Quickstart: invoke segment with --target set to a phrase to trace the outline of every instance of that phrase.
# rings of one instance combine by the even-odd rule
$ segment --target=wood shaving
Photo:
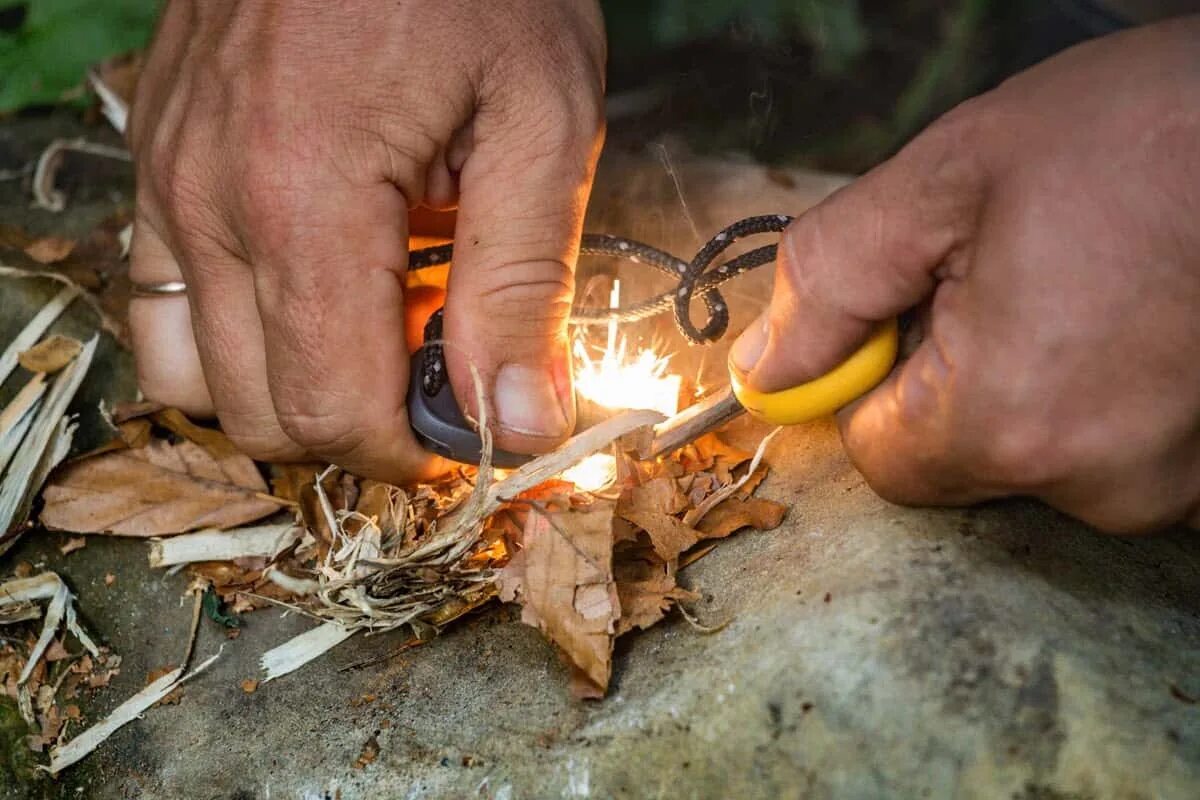
[[[0,556],[13,545],[35,496],[48,474],[66,455],[74,429],[65,414],[89,369],[98,343],[98,335],[92,337],[73,361],[57,375],[35,413],[27,434],[23,438],[0,485]]]
[[[218,652],[184,676],[182,669],[174,669],[160,677],[114,709],[103,721],[87,729],[66,744],[52,749],[50,765],[47,770],[51,775],[56,775],[88,755],[120,728],[137,718],[187,682],[204,671],[219,659],[222,653]]]
[[[273,558],[285,549],[298,541],[304,534],[304,529],[291,522],[240,528],[223,531],[217,530],[206,530],[151,542],[149,560],[150,566],[156,568],[202,561],[231,561],[247,558]]]
[[[132,161],[131,153],[124,148],[90,142],[83,138],[56,139],[47,146],[39,157],[35,166],[32,187],[35,204],[40,208],[55,213],[63,211],[66,206],[66,195],[55,187],[57,175],[63,163],[66,153],[73,152],[124,161]]]

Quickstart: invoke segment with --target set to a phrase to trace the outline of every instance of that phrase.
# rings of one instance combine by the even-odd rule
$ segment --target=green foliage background
[[[12,30],[0,31],[0,112],[60,102],[79,86],[87,67],[109,56],[144,46],[151,34],[159,3],[155,0],[0,0],[0,11],[15,23]]]
[[[850,171],[865,169],[889,153],[940,112],[1021,64],[1013,54],[1027,47],[1029,23],[1058,5],[1030,0],[610,0],[601,0],[610,36],[610,93],[648,92],[659,97],[658,105],[635,121],[633,138],[680,134],[697,150],[740,150],[766,161],[799,163]],[[147,44],[162,0],[0,0],[0,113],[87,100],[81,84],[87,66]]]

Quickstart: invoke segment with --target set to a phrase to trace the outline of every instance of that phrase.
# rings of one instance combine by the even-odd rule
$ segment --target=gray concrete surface
[[[198,649],[203,656],[225,643],[224,659],[186,689],[180,706],[153,710],[56,783],[0,788],[0,795],[108,798],[455,797],[873,798],[877,797],[1192,798],[1200,794],[1200,675],[1200,538],[1185,532],[1134,541],[1103,537],[1037,504],[1013,501],[962,511],[901,510],[876,498],[846,461],[831,424],[815,424],[787,431],[769,450],[774,472],[761,491],[792,506],[782,529],[734,537],[684,572],[684,582],[705,595],[696,612],[704,623],[730,622],[716,634],[702,635],[677,618],[619,642],[613,691],[602,703],[570,701],[565,672],[539,634],[502,608],[479,614],[432,643],[375,666],[352,670],[353,663],[396,647],[393,635],[355,640],[302,671],[246,694],[238,682],[256,674],[257,655],[310,624],[272,611],[255,613],[236,642],[205,624]],[[144,685],[146,672],[178,659],[190,613],[178,600],[185,582],[148,573],[143,542],[96,540],[64,560],[54,550],[60,535],[33,535],[9,558],[44,562],[69,577],[89,625],[126,658],[123,673],[88,711],[101,712]],[[681,189],[702,236],[747,213],[798,211],[837,184],[836,178],[768,173],[754,165],[698,163],[679,157]],[[593,206],[592,229],[636,236],[686,252],[697,246],[671,180],[656,160],[609,154]],[[743,324],[762,297],[768,277],[759,274],[729,293]],[[719,375],[721,356],[692,354],[681,365]],[[371,736],[380,744],[379,758],[361,770],[352,765]],[[748,444],[763,431],[739,422],[732,436]]]

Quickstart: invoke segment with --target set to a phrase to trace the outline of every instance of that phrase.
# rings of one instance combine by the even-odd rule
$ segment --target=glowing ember
[[[612,483],[616,478],[616,460],[612,455],[601,453],[594,453],[561,474],[562,479],[572,482],[579,489],[583,491],[599,491]]]
[[[612,410],[638,409],[651,409],[670,417],[677,412],[681,380],[680,376],[667,374],[669,358],[659,356],[651,350],[643,349],[630,357],[625,337],[617,338],[615,320],[609,324],[606,348],[595,358],[581,339],[575,342],[576,370],[576,391],[578,395],[599,405]],[[615,308],[619,301],[619,281],[614,281],[611,303]]]

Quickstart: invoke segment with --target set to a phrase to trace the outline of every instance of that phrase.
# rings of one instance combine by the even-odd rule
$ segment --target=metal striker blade
[[[643,458],[654,458],[681,448],[708,432],[720,427],[746,411],[738,401],[730,385],[654,427],[654,437],[648,448],[638,455]]]

